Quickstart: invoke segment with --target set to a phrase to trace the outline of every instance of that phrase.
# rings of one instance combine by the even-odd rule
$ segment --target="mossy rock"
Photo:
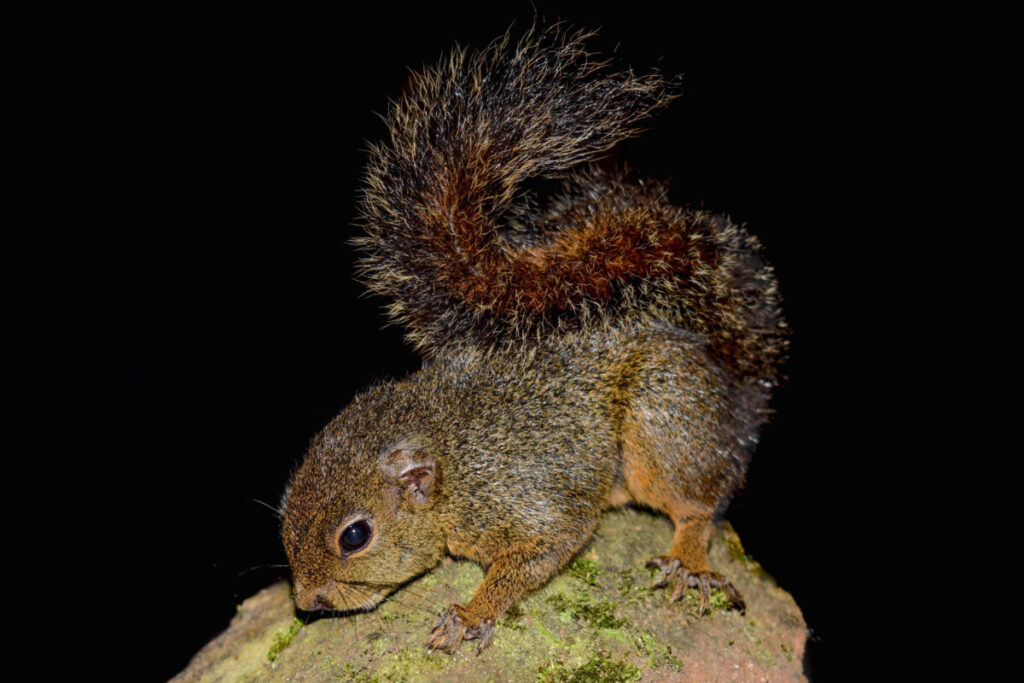
[[[745,615],[731,608],[717,590],[712,596],[712,611],[699,619],[695,595],[671,605],[664,591],[650,591],[651,572],[643,567],[648,558],[666,552],[673,536],[668,520],[630,508],[607,513],[593,541],[568,568],[541,590],[529,596],[500,620],[491,646],[477,656],[475,641],[464,641],[456,656],[428,651],[424,646],[428,631],[448,604],[468,601],[484,576],[481,568],[470,562],[446,560],[441,566],[401,589],[372,612],[297,622],[287,583],[271,586],[244,602],[228,630],[204,647],[175,681],[430,681],[438,680],[506,681],[802,681],[806,627],[798,606],[745,551],[728,523],[717,528],[710,543],[711,568],[728,576],[747,602]]]

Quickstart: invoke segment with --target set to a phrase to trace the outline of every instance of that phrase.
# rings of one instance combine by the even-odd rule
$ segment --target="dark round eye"
[[[339,544],[342,550],[346,552],[352,552],[364,547],[371,537],[371,528],[368,522],[364,520],[359,520],[347,526],[342,532],[339,539]]]

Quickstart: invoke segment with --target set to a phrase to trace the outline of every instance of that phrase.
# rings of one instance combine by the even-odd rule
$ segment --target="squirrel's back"
[[[372,149],[362,207],[365,235],[355,240],[363,252],[360,272],[371,291],[391,297],[390,316],[406,326],[411,343],[429,356],[451,344],[472,344],[485,351],[528,344],[539,338],[605,328],[644,330],[663,323],[682,327],[704,340],[714,361],[738,377],[775,382],[786,342],[773,271],[759,258],[759,241],[726,218],[671,205],[663,184],[587,169],[569,172],[635,132],[637,124],[674,97],[670,83],[659,75],[609,70],[584,50],[585,33],[567,34],[556,26],[512,44],[508,36],[477,53],[458,49],[446,60],[414,77],[410,92],[393,106],[387,118],[391,140]],[[526,179],[563,176],[562,191],[542,209],[524,189]]]

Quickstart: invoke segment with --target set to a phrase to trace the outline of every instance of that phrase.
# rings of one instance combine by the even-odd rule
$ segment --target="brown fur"
[[[758,240],[724,218],[672,206],[662,185],[651,181],[632,183],[622,175],[604,175],[592,169],[570,176],[545,210],[531,213],[520,188],[528,178],[562,173],[634,133],[639,122],[674,98],[670,84],[659,76],[610,71],[583,48],[584,34],[567,34],[554,28],[511,45],[508,36],[478,54],[457,49],[448,60],[414,77],[411,94],[393,107],[389,116],[391,143],[372,149],[362,210],[366,235],[354,241],[364,251],[360,272],[371,290],[392,298],[389,315],[406,326],[411,343],[430,356],[452,340],[470,340],[483,348],[515,348],[526,340],[573,330],[630,324],[639,329],[660,321],[674,323],[708,339],[714,358],[740,375],[775,381],[785,336],[772,269],[760,262]]]
[[[515,201],[524,178],[568,168],[629,134],[636,122],[670,98],[662,78],[604,71],[582,51],[581,37],[551,30],[511,47],[507,37],[476,56],[462,51],[417,79],[413,94],[392,110],[390,145],[376,148],[368,170],[363,271],[372,290],[393,296],[392,316],[408,325],[411,339],[429,358],[421,370],[403,380],[376,386],[357,397],[316,439],[285,495],[283,537],[294,573],[296,603],[304,609],[372,607],[408,578],[435,565],[446,552],[470,558],[486,568],[486,577],[470,603],[450,606],[430,635],[428,645],[453,653],[465,637],[489,644],[496,620],[522,595],[541,586],[587,543],[604,509],[632,502],[666,513],[677,527],[670,552],[652,560],[675,601],[693,586],[706,607],[711,586],[719,586],[740,606],[743,601],[727,580],[710,569],[706,553],[711,521],[742,482],[785,344],[772,271],[757,259],[757,240],[722,218],[671,206],[662,185],[588,171],[568,177],[561,194],[543,211]],[[339,535],[354,521],[373,528],[368,544],[350,553],[338,543]]]

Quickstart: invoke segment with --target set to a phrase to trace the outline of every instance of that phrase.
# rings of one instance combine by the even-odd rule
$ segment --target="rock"
[[[287,584],[273,585],[245,601],[228,629],[202,649],[173,681],[423,681],[446,680],[499,681],[802,681],[806,626],[796,604],[744,550],[728,523],[714,530],[709,557],[712,568],[730,578],[747,602],[745,615],[729,608],[717,588],[712,597],[712,610],[699,619],[694,591],[681,601],[671,605],[664,590],[650,591],[651,572],[644,567],[646,560],[667,550],[673,534],[668,520],[632,508],[607,513],[593,541],[564,571],[541,590],[529,596],[500,621],[491,646],[476,656],[476,641],[464,641],[456,656],[426,650],[423,644],[431,627],[448,604],[467,602],[484,576],[481,568],[471,562],[450,560],[404,587],[371,612],[323,618],[304,613],[298,621]]]

